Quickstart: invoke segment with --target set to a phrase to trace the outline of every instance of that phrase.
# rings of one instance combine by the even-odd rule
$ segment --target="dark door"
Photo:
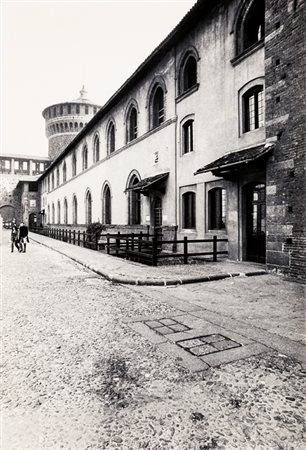
[[[158,228],[160,228],[162,225],[162,202],[160,197],[157,197],[154,202],[154,225],[155,229]]]
[[[265,184],[261,183],[261,184],[252,185],[247,188],[246,197],[246,259],[255,262],[264,263],[266,258],[266,193]]]

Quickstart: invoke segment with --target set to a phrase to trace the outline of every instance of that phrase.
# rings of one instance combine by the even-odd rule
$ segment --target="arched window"
[[[261,127],[264,126],[264,104],[263,85],[257,85],[248,90],[242,97],[243,117],[243,132],[252,131]]]
[[[64,162],[63,167],[63,182],[66,182],[67,180],[67,171],[66,162]]]
[[[112,121],[109,125],[108,129],[107,138],[107,142],[108,154],[110,154],[115,151],[115,127],[113,122]]]
[[[129,142],[137,138],[137,111],[135,107],[133,106],[132,106],[129,111],[127,117],[127,142]]]
[[[83,123],[81,121],[79,125],[81,129],[82,127],[83,129]]]
[[[150,111],[151,116],[150,120],[151,124],[151,128],[155,128],[162,124],[163,123],[165,119],[164,102],[164,92],[161,86],[157,85],[153,91],[151,98]]]
[[[75,121],[74,126],[75,130],[79,129],[78,128],[78,123],[76,122]]]
[[[193,129],[194,121],[193,119],[189,119],[183,124],[182,129],[182,153],[184,154],[189,153],[193,151]]]
[[[93,161],[95,162],[99,161],[100,157],[100,142],[98,134],[97,134],[94,139],[94,144]]]
[[[88,190],[86,195],[85,204],[86,222],[87,226],[88,225],[92,223],[92,197],[90,191]]]
[[[52,190],[54,189],[54,172],[52,172],[51,178],[51,182]]]
[[[59,167],[57,167],[56,170],[56,185],[59,186],[60,182],[60,176]]]
[[[108,185],[106,185],[103,191],[103,213],[102,211],[103,223],[106,224],[111,224],[111,194],[110,189]]]
[[[60,123],[60,127],[61,131],[64,131],[64,124],[62,123]]]
[[[52,224],[55,224],[55,207],[53,202],[52,205]]]
[[[73,131],[73,124],[71,121],[69,124],[70,131]]]
[[[78,221],[78,209],[77,198],[74,194],[72,204],[72,219],[73,225],[77,225]]]
[[[220,229],[224,229],[226,226],[226,214],[227,210],[226,205],[226,189],[220,188],[213,188],[208,193],[208,228],[211,230]]]
[[[72,176],[76,176],[77,165],[77,161],[75,151],[72,155]]]
[[[263,40],[265,32],[265,0],[255,0],[246,2],[244,6],[241,10],[238,19],[236,23],[236,47],[237,55],[247,50],[251,47],[262,40]]]
[[[64,224],[67,225],[68,223],[68,205],[67,198],[65,198],[64,201]]]
[[[197,84],[197,61],[194,55],[189,55],[185,58],[184,59],[180,69],[180,75],[179,79],[180,85],[180,93],[184,93]]]
[[[84,146],[82,154],[82,170],[86,170],[88,167],[88,151],[87,146]]]
[[[141,200],[140,195],[141,195],[139,191],[130,190],[128,193],[128,214],[129,224],[132,225],[140,224],[141,222]],[[135,185],[140,181],[136,175],[133,175],[130,180],[129,184],[129,188],[133,187]]]
[[[50,176],[48,176],[47,183],[48,188],[48,192],[50,192]]]
[[[60,224],[61,222],[61,208],[60,201],[58,201],[57,204],[57,223]]]
[[[182,228],[187,229],[192,229],[196,228],[196,195],[195,193],[190,191],[191,192],[187,192],[182,195]]]

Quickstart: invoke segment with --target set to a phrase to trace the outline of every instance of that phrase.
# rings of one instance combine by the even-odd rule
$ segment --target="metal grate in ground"
[[[182,332],[190,330],[190,328],[183,324],[173,319],[169,318],[161,318],[163,319],[145,321],[144,323],[150,328],[156,332],[162,335],[164,335]]]
[[[223,351],[229,349],[239,347],[242,345],[220,334],[211,334],[213,335],[200,336],[179,341],[175,343],[185,350],[196,356],[204,356],[209,354]]]

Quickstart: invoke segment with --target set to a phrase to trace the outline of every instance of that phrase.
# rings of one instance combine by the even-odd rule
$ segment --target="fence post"
[[[131,236],[132,234],[132,241],[131,246],[132,252],[134,249],[134,233],[132,232]]]
[[[140,231],[140,235],[138,241],[138,251],[141,252],[142,246],[142,241],[143,235],[142,231]]]
[[[118,237],[117,239],[116,237],[116,256],[118,256],[118,247],[120,250],[120,232],[117,233]]]
[[[98,250],[98,233],[95,233],[95,250]]]
[[[69,243],[71,243],[71,229],[69,229]]]
[[[78,246],[80,246],[80,230],[78,230]]]
[[[73,245],[75,245],[75,230],[73,230]]]
[[[213,236],[213,262],[216,262],[217,260],[217,236]]]
[[[87,232],[83,231],[83,248],[85,248],[85,243],[86,233]]]
[[[110,254],[110,240],[109,233],[107,233],[107,254]]]
[[[184,264],[188,264],[188,237],[186,236],[184,236],[183,248],[184,250]]]
[[[129,245],[129,236],[126,236],[125,240],[126,238],[126,259],[128,259],[128,255]]]
[[[157,249],[158,251],[157,244],[157,239],[155,235],[152,240],[152,266],[157,266]]]

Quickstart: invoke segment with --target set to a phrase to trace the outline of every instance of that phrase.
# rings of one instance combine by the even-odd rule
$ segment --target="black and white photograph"
[[[1,379],[0,450],[301,450],[306,448],[306,323],[305,319],[306,245],[306,29],[306,0],[18,0],[1,0],[1,95],[0,216],[1,277]]]

